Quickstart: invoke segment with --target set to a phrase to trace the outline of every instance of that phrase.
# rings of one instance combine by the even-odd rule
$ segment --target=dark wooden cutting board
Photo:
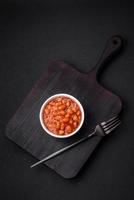
[[[100,85],[97,80],[100,70],[112,56],[118,53],[121,48],[122,44],[122,39],[118,36],[113,36],[107,43],[106,47],[99,61],[95,67],[87,74],[81,73],[74,68],[70,65],[62,61],[51,62],[48,68],[43,73],[26,98],[15,114],[9,122],[6,129],[6,136],[20,146],[26,150],[38,159],[41,159],[63,147],[76,141],[90,133],[92,128],[99,123],[105,120],[109,119],[120,112],[121,108],[121,102],[119,97],[107,90]],[[56,94],[58,93],[66,93],[72,95],[77,98],[82,104],[84,108],[85,112],[85,120],[83,125],[80,131],[76,135],[71,137],[67,139],[62,139],[54,138],[46,133],[45,133],[40,124],[39,117],[39,113],[41,106],[46,99],[52,95]],[[62,176],[66,178],[71,178],[77,175],[80,170],[98,144],[102,138],[98,136],[91,137],[92,138],[62,154],[44,163]]]

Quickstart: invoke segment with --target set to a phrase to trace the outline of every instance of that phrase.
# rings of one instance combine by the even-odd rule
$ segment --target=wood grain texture
[[[96,70],[91,70],[91,72],[87,74],[81,73],[74,68],[69,64],[62,61],[55,61],[50,63],[49,67],[45,70],[40,78],[34,86],[24,101],[15,114],[9,122],[6,129],[6,136],[20,146],[26,150],[38,159],[41,159],[63,147],[74,142],[87,135],[91,132],[91,129],[95,127],[99,123],[103,121],[107,120],[120,112],[121,108],[121,102],[118,96],[115,95],[101,86],[96,79]],[[72,95],[78,99],[82,103],[85,113],[85,120],[83,125],[79,132],[74,136],[67,139],[62,139],[54,138],[45,133],[40,124],[39,117],[39,113],[41,106],[46,99],[52,95],[56,94],[59,93],[66,93]],[[62,154],[44,163],[59,174],[65,178],[71,178],[76,176],[93,151],[98,145],[102,138],[98,136],[94,136],[94,137]]]

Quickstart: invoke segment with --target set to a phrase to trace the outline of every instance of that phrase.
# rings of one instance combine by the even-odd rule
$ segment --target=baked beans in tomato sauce
[[[48,102],[43,111],[43,121],[47,129],[53,133],[57,135],[67,135],[75,131],[78,127],[81,121],[81,111],[77,103],[70,98],[69,97],[59,96],[61,97],[56,97],[52,100],[49,102]]]

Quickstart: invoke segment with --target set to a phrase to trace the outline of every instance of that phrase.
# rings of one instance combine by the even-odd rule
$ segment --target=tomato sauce
[[[70,98],[69,97],[59,96],[61,97],[56,97],[48,103],[45,107],[43,111],[43,119],[44,123],[48,130],[55,134],[60,135],[66,135],[71,133],[75,131],[79,125],[81,120],[81,112],[79,107],[77,103]]]

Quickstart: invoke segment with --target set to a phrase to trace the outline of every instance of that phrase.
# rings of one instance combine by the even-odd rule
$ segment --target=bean
[[[78,116],[79,122],[81,120],[81,116]]]
[[[78,107],[76,103],[75,102],[73,106],[77,109],[78,109]]]
[[[70,125],[67,125],[65,129],[66,132],[68,133],[72,132],[72,129]]]
[[[53,125],[49,123],[48,126],[50,128],[54,127],[53,126]]]
[[[51,109],[51,105],[49,105],[46,107],[50,110]]]
[[[69,121],[69,124],[73,124],[73,120],[71,118]]]
[[[61,115],[65,115],[65,111],[61,110],[60,113]]]
[[[55,125],[57,122],[58,121],[54,118],[53,117],[52,121]]]
[[[45,110],[45,114],[47,114],[48,115],[50,111],[46,108]]]
[[[52,115],[53,113],[53,117],[57,116],[57,112],[53,112]]]
[[[77,110],[74,106],[72,109],[73,112],[77,112]]]
[[[48,118],[44,118],[45,123],[48,123],[49,121],[49,119]]]
[[[70,101],[67,101],[66,106],[69,107],[70,105]]]
[[[56,128],[59,129],[60,129],[60,122],[56,122]]]
[[[57,101],[59,102],[63,99],[60,97],[56,99],[58,100]]]
[[[63,103],[61,104],[65,104],[67,100],[64,98],[63,98],[61,102]]]
[[[50,130],[54,133],[58,133],[58,131],[54,128],[53,128]]]
[[[69,118],[71,116],[67,113],[65,116],[65,118]]]
[[[58,106],[58,110],[61,110],[63,108],[60,106]]]
[[[63,122],[68,122],[69,120],[69,118],[65,117],[67,118],[63,118]]]
[[[58,102],[58,106],[61,106],[63,104],[60,102]]]
[[[61,110],[65,110],[66,106],[65,105],[61,105]]]
[[[60,104],[56,103],[55,102],[55,106],[58,106]]]
[[[55,118],[60,121],[62,118],[60,115],[57,115]]]
[[[80,111],[77,111],[76,115],[79,116],[80,115]]]
[[[74,115],[73,117],[73,121],[78,121],[78,119],[77,115]]]
[[[55,102],[51,101],[50,103],[49,101],[49,105],[55,106],[53,105],[55,105]]]
[[[51,108],[55,111],[57,111],[57,107],[55,106],[54,106]]]
[[[65,124],[63,123],[61,123],[60,129],[63,130],[65,129]]]
[[[77,122],[74,122],[73,125],[75,129],[77,126]]]
[[[59,135],[63,135],[64,134],[64,130],[60,130],[58,131]]]
[[[73,112],[70,108],[69,110],[68,108],[67,113],[72,114],[73,114]]]

